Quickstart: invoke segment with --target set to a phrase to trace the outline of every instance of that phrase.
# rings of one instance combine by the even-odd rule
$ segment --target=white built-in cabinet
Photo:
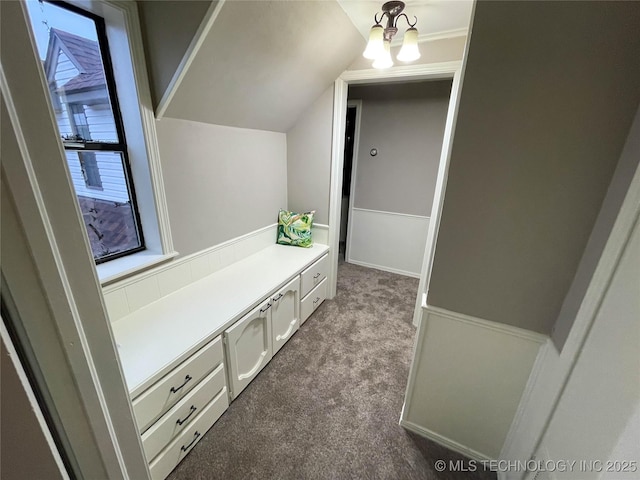
[[[228,407],[230,402],[238,396],[294,334],[326,297],[328,259],[326,246],[316,244],[310,249],[273,245],[203,279],[169,294],[112,324],[124,372],[130,391],[136,421],[153,480],[163,480],[190,451]]]

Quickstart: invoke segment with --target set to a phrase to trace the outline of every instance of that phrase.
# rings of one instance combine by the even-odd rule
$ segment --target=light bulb
[[[383,37],[384,31],[383,27],[378,24],[373,26],[370,31],[369,40],[366,48],[363,54],[364,57],[370,59],[375,59],[384,53]]]
[[[375,69],[384,69],[393,66],[393,62],[390,51],[390,41],[384,39],[384,49],[382,54],[376,58],[372,65]]]
[[[397,60],[404,62],[410,62],[416,60],[420,58],[420,52],[418,46],[418,30],[412,27],[407,30],[404,35],[403,43],[400,51],[397,56]]]

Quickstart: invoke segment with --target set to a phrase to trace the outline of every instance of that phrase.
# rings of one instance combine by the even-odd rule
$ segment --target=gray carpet
[[[495,479],[492,473],[437,472],[434,467],[435,460],[463,460],[461,456],[425,439],[409,433],[398,425],[408,374],[415,328],[410,324],[418,283],[416,279],[342,263],[339,268],[338,293],[333,301],[325,301],[236,400],[169,477],[170,480],[197,479]]]

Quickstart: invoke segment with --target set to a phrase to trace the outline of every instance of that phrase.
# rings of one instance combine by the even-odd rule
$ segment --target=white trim
[[[399,423],[403,428],[435,442],[443,446],[472,459],[482,462],[487,462],[493,460],[493,459],[479,452],[465,446],[448,438],[430,430],[422,427],[412,422],[402,419],[401,419]]]
[[[108,472],[125,476],[126,467],[104,395],[86,337],[82,327],[82,322],[64,266],[61,254],[56,243],[55,236],[38,182],[28,146],[24,136],[19,114],[14,103],[10,88],[1,63],[0,65],[0,88],[21,156],[17,161],[23,169],[31,190],[31,199],[39,216],[37,220],[43,230],[47,240],[47,252],[52,258],[58,275],[56,279],[60,283],[65,295],[65,303],[74,322],[76,329],[67,332],[64,344],[72,346],[70,352],[68,346],[66,352],[71,357],[70,361],[74,375],[81,375],[86,378],[82,388],[87,388],[97,404],[90,405],[102,413],[102,419],[92,418],[103,425],[93,425],[101,430],[107,436],[112,447],[108,453],[101,449],[101,453],[109,455],[113,461],[108,461],[106,467]],[[39,78],[42,89],[46,91],[42,69],[38,69]],[[53,126],[55,121],[49,104],[47,103],[48,114]],[[58,141],[59,155],[63,156],[62,147]],[[12,177],[11,173],[7,171],[7,179],[10,183]],[[74,347],[77,341],[78,347]]]
[[[432,313],[445,318],[495,331],[504,334],[520,338],[537,343],[541,345],[546,343],[550,338],[546,335],[542,334],[511,325],[487,320],[460,313],[447,310],[442,308],[427,305],[423,307],[425,311]]]
[[[468,35],[469,28],[464,27],[463,28],[453,29],[439,32],[419,34],[417,39],[418,43],[422,43],[465,36]],[[403,38],[396,37],[391,43],[391,47],[401,46],[403,42]],[[369,40],[366,37],[365,40]]]
[[[354,134],[354,146],[352,160],[350,194],[349,199],[347,225],[347,235],[345,245],[345,259],[349,259],[349,253],[351,248],[352,230],[353,222],[351,221],[353,217],[352,215],[354,208],[358,159],[362,110],[362,100],[347,100],[347,107],[356,107],[356,114]]]
[[[92,264],[90,246],[86,235],[79,235],[83,228],[80,212],[72,187],[62,144],[57,135],[55,116],[47,94],[48,88],[36,51],[25,4],[15,2],[3,12],[3,29],[10,20],[12,35],[16,37],[12,55],[3,58],[0,67],[0,86],[9,117],[9,129],[13,130],[20,154],[14,158],[3,158],[3,172],[9,185],[15,186],[13,193],[17,221],[21,222],[31,255],[29,260],[38,270],[31,275],[41,288],[28,292],[29,298],[48,299],[49,314],[36,320],[22,318],[24,322],[44,324],[57,333],[46,345],[33,343],[32,348],[43,362],[53,360],[57,370],[75,381],[65,394],[58,393],[55,402],[64,403],[69,399],[81,402],[73,420],[66,416],[65,428],[76,436],[73,448],[81,448],[79,437],[85,424],[92,435],[82,441],[100,457],[101,465],[91,464],[89,459],[79,459],[79,468],[87,472],[105,471],[110,478],[148,478],[148,466],[144,460],[141,441],[133,421],[133,414],[100,294],[98,281]],[[57,351],[67,356],[62,364],[54,357]],[[24,297],[21,283],[14,281],[14,288]],[[28,308],[24,299],[16,308]],[[57,222],[54,230],[52,218]]]
[[[388,272],[410,277],[415,278],[419,278],[419,274],[415,272],[406,271],[385,266],[378,265],[365,262],[357,261],[358,260],[349,259],[347,263],[356,265]]]
[[[54,461],[58,469],[63,480],[69,480],[69,476],[42,412],[23,366],[19,360],[18,354],[6,328],[4,319],[0,316],[0,336],[7,351],[5,353],[9,358],[14,367],[19,380],[29,401],[30,407],[41,429],[46,442],[51,452]]]
[[[218,0],[217,2],[213,1],[204,16],[191,42],[186,51],[158,105],[156,117],[162,119],[173,98],[191,65],[195,59],[205,39],[217,18],[226,0]]]
[[[331,166],[329,212],[329,266],[327,299],[334,299],[337,289],[337,277],[341,207],[343,174],[344,154],[344,140],[346,121],[346,112],[348,92],[348,84],[343,79],[339,78],[335,81],[334,90],[332,133]]]
[[[427,292],[435,253],[436,242],[439,229],[446,188],[449,166],[460,99],[464,72],[464,64],[456,72],[454,76],[446,121],[440,160],[437,177],[427,236],[425,252],[416,302],[414,310],[413,324],[417,326],[421,313],[422,293]],[[467,37],[466,52],[469,45],[470,37]]]
[[[153,106],[150,90],[139,18],[136,2],[110,0],[109,3],[121,10],[125,20],[136,89],[138,94],[140,114],[147,154],[147,159],[149,167],[149,174],[155,202],[156,217],[162,253],[170,255],[174,249],[170,225],[168,209],[163,179]]]
[[[412,80],[427,79],[452,78],[455,72],[461,68],[461,61],[450,61],[448,62],[402,66],[398,66],[383,70],[377,69],[347,70],[341,74],[339,79],[350,84],[377,83],[399,81],[406,81],[410,76]]]
[[[354,207],[353,210],[356,211],[368,212],[372,213],[388,215],[416,218],[429,220],[430,217],[422,215],[409,214],[397,212],[384,211],[371,209],[362,208]]]
[[[457,29],[453,29],[445,31],[431,33],[421,34],[418,35],[418,43],[434,41],[445,39],[467,36],[470,30],[466,27]]]
[[[111,261],[96,266],[97,272],[103,287],[140,273],[162,263],[167,262],[178,256],[179,252],[173,252],[166,255],[150,255],[145,252],[138,255],[130,255]]]

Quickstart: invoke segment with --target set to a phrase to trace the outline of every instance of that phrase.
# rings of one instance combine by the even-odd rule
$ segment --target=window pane
[[[95,22],[91,19],[50,3],[31,0],[27,4],[39,54],[42,61],[61,136],[66,143],[90,141],[94,142],[119,143],[117,132],[106,82]]]
[[[72,180],[88,233],[94,258],[98,260],[113,255],[140,247],[141,242],[123,166],[122,156],[120,152],[98,151],[78,151],[66,150],[66,156]]]

